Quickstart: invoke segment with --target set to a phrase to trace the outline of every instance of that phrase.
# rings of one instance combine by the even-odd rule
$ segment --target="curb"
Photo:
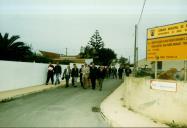
[[[0,99],[0,103],[5,103],[16,99],[21,97],[33,94],[38,93],[45,91],[46,91],[57,88],[62,86],[62,88],[65,84],[63,81],[62,85],[52,86],[52,87],[40,89],[29,92],[24,93],[15,95],[14,96],[10,96],[5,98]],[[40,86],[39,84],[38,86]]]
[[[113,127],[112,122],[111,120],[107,118],[103,112],[101,111],[100,113],[102,117],[107,123],[109,126],[109,127]]]

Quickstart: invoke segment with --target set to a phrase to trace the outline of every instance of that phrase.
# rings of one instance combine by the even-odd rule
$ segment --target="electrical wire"
[[[140,23],[143,13],[146,1],[147,0],[144,0],[143,6],[141,12],[137,25]]]

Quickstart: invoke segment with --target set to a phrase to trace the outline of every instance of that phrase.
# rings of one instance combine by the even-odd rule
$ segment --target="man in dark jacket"
[[[132,71],[131,70],[129,66],[127,66],[125,70],[125,73],[127,77],[129,77],[129,73],[130,75]]]
[[[97,67],[95,67],[94,63],[92,63],[92,67],[90,67],[90,77],[93,91],[94,90],[95,90],[96,83],[97,71]]]
[[[105,67],[101,66],[98,68],[97,76],[99,87],[100,92],[102,90],[102,86],[104,78],[105,78],[105,73],[104,68]]]
[[[47,77],[46,84],[47,86],[50,79],[51,79],[52,85],[54,81],[54,67],[51,63],[50,61],[48,68]]]
[[[80,76],[80,80],[81,86],[85,89],[84,85],[83,84],[83,71],[84,65],[81,65],[81,67],[79,71]]]
[[[62,71],[61,67],[58,62],[57,63],[54,69],[55,77],[56,75],[55,85],[58,84],[60,84],[60,80],[59,79],[61,75]]]
[[[77,80],[79,72],[77,67],[76,64],[73,64],[73,67],[71,71],[72,82],[72,86],[76,87],[78,87],[74,84],[77,83]]]
[[[118,70],[118,73],[119,79],[122,79],[123,71],[123,69],[121,65]]]

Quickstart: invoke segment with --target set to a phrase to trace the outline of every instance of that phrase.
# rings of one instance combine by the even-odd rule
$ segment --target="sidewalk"
[[[61,86],[64,86],[65,84],[65,80],[62,80],[60,84],[55,86],[56,85],[49,85],[51,84],[47,85],[40,85],[28,87],[14,90],[0,92],[0,102],[3,102],[4,101],[13,99],[26,95],[39,92],[47,90]]]
[[[101,113],[105,119],[109,124],[112,127],[167,127],[169,126],[163,124],[152,122],[154,121],[150,119],[139,114],[128,110],[127,108],[123,107],[123,105],[121,100],[122,94],[123,96],[124,85],[122,84],[121,86],[117,88],[114,92],[103,101],[101,105]]]

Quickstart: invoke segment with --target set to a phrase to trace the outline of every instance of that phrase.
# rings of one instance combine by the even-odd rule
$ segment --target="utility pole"
[[[66,49],[66,57],[67,55],[67,47]]]
[[[141,11],[140,16],[138,20],[137,24],[135,24],[135,38],[134,51],[134,70],[133,68],[134,74],[137,70],[138,62],[138,53],[137,40],[137,36],[138,26],[141,20],[143,13],[144,8],[145,6],[146,0],[144,0],[143,6]]]
[[[136,70],[138,66],[138,47],[136,47]]]
[[[134,49],[134,70],[133,68],[135,74],[137,67],[137,62],[136,64],[137,58],[137,23],[135,26],[135,36]]]

